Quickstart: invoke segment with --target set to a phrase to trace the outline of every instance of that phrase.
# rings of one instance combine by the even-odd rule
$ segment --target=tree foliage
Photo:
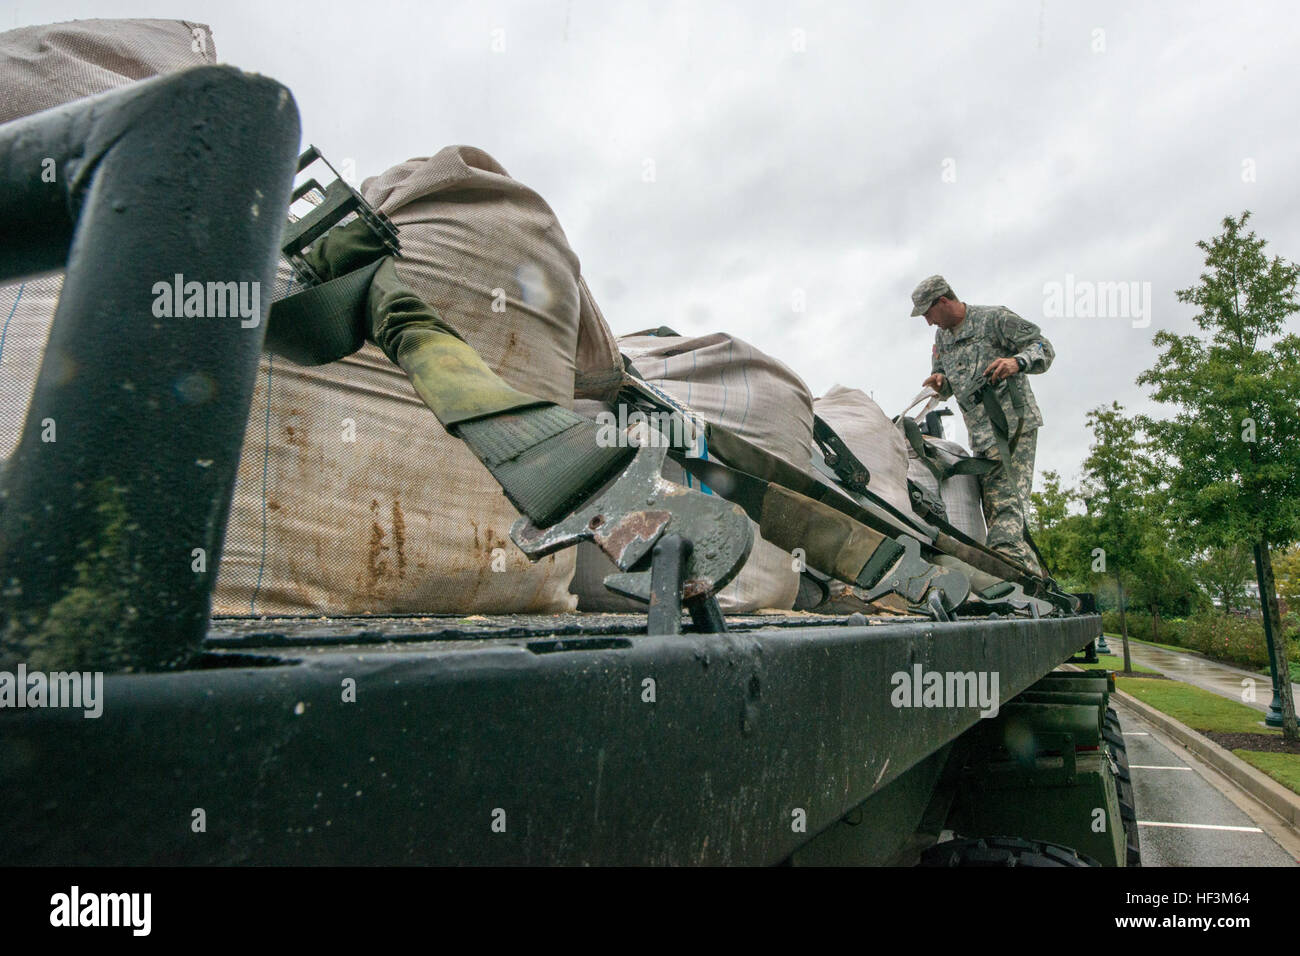
[[[1208,548],[1196,556],[1192,570],[1197,582],[1209,594],[1215,598],[1225,614],[1243,608],[1247,599],[1247,585],[1254,580],[1255,574],[1251,549],[1240,543],[1233,543],[1225,546]]]
[[[1031,493],[1028,520],[1031,532],[1050,573],[1068,590],[1087,590],[1092,586],[1089,577],[1089,542],[1093,537],[1087,515],[1072,512],[1071,506],[1079,497],[1076,491],[1063,485],[1060,475],[1056,471],[1046,470],[1041,474],[1042,490]]]
[[[1168,501],[1204,546],[1223,547],[1238,543],[1252,547],[1266,632],[1275,636],[1274,679],[1283,704],[1283,734],[1289,741],[1299,739],[1269,549],[1300,540],[1300,336],[1286,331],[1287,318],[1300,310],[1297,292],[1300,266],[1265,253],[1266,242],[1247,229],[1250,212],[1223,219],[1221,235],[1196,244],[1205,254],[1205,268],[1197,285],[1177,291],[1178,300],[1196,307],[1195,322],[1205,335],[1179,335],[1164,329],[1153,338],[1161,352],[1154,367],[1141,374],[1137,382],[1151,386],[1153,399],[1174,409],[1171,418],[1142,421],[1157,451],[1169,463]]]
[[[1125,609],[1127,588],[1150,559],[1141,552],[1149,536],[1147,507],[1151,499],[1151,478],[1154,468],[1137,420],[1126,414],[1118,402],[1090,410],[1086,418],[1095,438],[1082,467],[1081,497],[1091,521],[1093,572],[1113,577],[1116,584],[1123,642],[1125,672],[1131,670]]]
[[[1098,571],[1115,575],[1120,582],[1128,583],[1137,567],[1138,552],[1142,544],[1144,523],[1149,520],[1145,512],[1149,490],[1149,476],[1153,469],[1144,439],[1134,418],[1125,414],[1123,407],[1116,401],[1108,407],[1101,406],[1088,412],[1087,422],[1094,435],[1094,441],[1084,462],[1080,497],[1093,521],[1094,547],[1102,549]]]
[[[1276,556],[1274,562],[1278,593],[1288,604],[1291,611],[1300,611],[1300,546],[1296,546]]]
[[[1300,266],[1264,255],[1265,241],[1243,231],[1251,215],[1247,211],[1238,219],[1226,217],[1222,236],[1196,243],[1207,255],[1199,285],[1176,292],[1179,300],[1197,306],[1196,322],[1208,337],[1159,331],[1153,341],[1162,351],[1154,367],[1139,376],[1138,383],[1152,386],[1152,398],[1175,409],[1170,419],[1144,419],[1142,425],[1172,467],[1168,467],[1170,504],[1209,547],[1266,540],[1270,546],[1285,546],[1300,537],[1300,336],[1284,333],[1285,318],[1300,309],[1295,293]]]

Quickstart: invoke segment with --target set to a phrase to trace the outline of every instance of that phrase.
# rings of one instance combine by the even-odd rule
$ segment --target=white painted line
[[[1149,733],[1145,732],[1122,732],[1122,736],[1149,736]]]
[[[1130,764],[1130,769],[1159,770],[1191,771],[1192,768],[1185,766],[1169,766],[1147,765],[1134,765]]]
[[[1264,832],[1258,827],[1251,827],[1169,822],[1137,821],[1139,826],[1179,828],[1258,833]]]

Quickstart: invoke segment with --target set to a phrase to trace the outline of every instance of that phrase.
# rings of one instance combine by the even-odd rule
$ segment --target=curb
[[[1289,827],[1300,832],[1300,795],[1293,792],[1206,737],[1164,713],[1118,689],[1112,696],[1119,698],[1125,705],[1181,744],[1198,758],[1216,769],[1240,788],[1280,817]]]

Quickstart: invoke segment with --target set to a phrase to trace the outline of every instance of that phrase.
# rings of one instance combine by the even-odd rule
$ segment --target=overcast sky
[[[1300,259],[1300,132],[1295,105],[1300,8],[1291,3],[1078,3],[1044,2],[890,4],[767,2],[359,2],[5,0],[0,28],[92,17],[158,17],[210,24],[219,60],[277,78],[294,90],[305,134],[332,158],[352,158],[361,178],[456,142],[482,147],[553,205],[615,334],[666,324],[687,335],[727,331],[784,360],[819,394],[837,382],[869,391],[890,415],[901,410],[929,371],[932,331],[910,313],[909,291],[922,277],[940,271],[968,303],[1000,304],[1041,325],[1058,352],[1055,365],[1032,382],[1047,424],[1039,436],[1038,466],[1075,478],[1088,444],[1086,410],[1115,399],[1135,411],[1152,408],[1134,377],[1155,360],[1150,338],[1159,329],[1191,330],[1190,312],[1173,294],[1196,281],[1203,259],[1193,243],[1216,234],[1223,216],[1249,208],[1272,253]],[[1150,317],[1048,316],[1045,287],[1074,282],[1150,282]]]

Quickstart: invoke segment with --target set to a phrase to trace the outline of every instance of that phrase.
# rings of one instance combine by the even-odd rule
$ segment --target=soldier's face
[[[928,325],[944,329],[949,329],[955,326],[961,320],[956,314],[956,301],[941,297],[923,314]]]

